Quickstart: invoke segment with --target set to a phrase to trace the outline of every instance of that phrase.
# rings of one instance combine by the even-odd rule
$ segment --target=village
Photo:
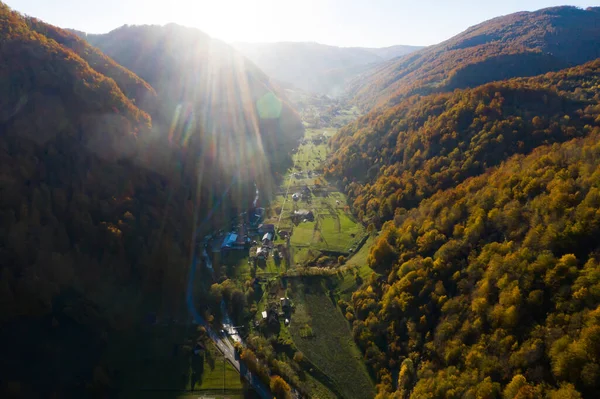
[[[343,206],[336,195],[330,196],[326,188],[319,184],[320,166],[326,155],[326,144],[328,137],[319,130],[312,135],[308,135],[299,141],[297,148],[293,150],[294,165],[290,170],[280,192],[270,201],[268,209],[260,206],[256,200],[252,206],[229,220],[227,228],[208,235],[200,242],[204,254],[209,258],[205,262],[210,268],[216,279],[235,278],[239,281],[250,279],[252,287],[258,292],[268,291],[252,323],[254,328],[259,328],[264,325],[277,332],[280,321],[285,327],[290,324],[293,307],[291,301],[279,284],[273,284],[279,277],[292,268],[300,268],[306,263],[306,259],[301,257],[311,243],[305,241],[306,232],[319,231],[321,242],[331,238],[324,233],[320,233],[319,226],[332,221]],[[222,330],[237,342],[237,332],[229,322]],[[353,248],[348,248],[343,254],[351,253]],[[338,235],[342,226],[338,224]],[[333,247],[333,250],[345,249]]]
[[[269,193],[261,193],[250,206],[223,223],[221,228],[197,241],[203,260],[202,265],[211,273],[218,290],[234,290],[245,295],[244,310],[238,307],[234,309],[230,300],[221,301],[220,309],[205,309],[211,314],[218,313],[220,321],[215,327],[220,333],[218,338],[219,344],[255,348],[256,339],[266,339],[286,348],[289,362],[296,351],[306,354],[304,362],[331,368],[335,357],[324,355],[323,348],[330,344],[328,331],[332,328],[345,336],[349,334],[344,316],[336,313],[335,304],[318,281],[326,280],[310,280],[310,276],[327,276],[332,275],[362,248],[368,237],[364,227],[351,213],[345,195],[322,178],[322,167],[329,151],[328,140],[335,131],[327,129],[308,129],[292,153],[293,166],[289,168],[277,191]],[[347,346],[341,356],[353,363],[356,350],[353,346]],[[344,287],[355,285],[354,271],[340,282]],[[364,279],[370,271],[361,269],[359,273]],[[343,270],[358,270],[353,263]],[[337,317],[334,323],[331,319],[332,312]],[[360,260],[365,256],[361,249]],[[313,385],[319,383],[311,379]]]
[[[214,235],[208,236],[203,240],[205,252],[214,259],[218,259],[225,263],[232,259],[247,258],[250,271],[253,276],[252,283],[256,290],[261,290],[260,284],[266,282],[265,273],[257,273],[257,270],[265,270],[268,261],[274,263],[279,270],[283,267],[282,263],[289,264],[289,251],[291,231],[287,230],[277,230],[275,224],[269,223],[263,223],[265,215],[265,208],[259,207],[253,207],[231,219],[231,228],[228,232],[220,231]],[[276,331],[281,319],[286,327],[290,324],[292,309],[290,298],[281,297],[276,305],[272,303],[259,313],[261,317],[253,323],[255,328],[260,327],[262,323]],[[312,211],[305,209],[301,209],[294,212],[291,217],[295,223],[300,223],[315,220]],[[294,193],[291,197],[293,201],[305,200],[310,205],[310,189],[300,193]],[[235,338],[237,333],[231,326],[224,324],[223,332]]]

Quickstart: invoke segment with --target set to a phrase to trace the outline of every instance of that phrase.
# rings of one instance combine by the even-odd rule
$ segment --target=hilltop
[[[565,6],[545,9],[533,12],[520,12],[492,19],[472,27],[451,39],[372,68],[349,83],[347,93],[350,98],[364,110],[379,106],[394,105],[403,98],[416,94],[424,95],[439,92],[451,91],[457,88],[474,87],[488,82],[522,76],[532,76],[573,66],[600,57],[600,8],[579,9]]]
[[[114,80],[125,95],[133,102],[147,112],[152,112],[156,104],[156,92],[150,85],[134,73],[121,65],[84,40],[75,32],[62,29],[43,22],[34,17],[26,16],[25,21],[29,28],[49,39],[56,41],[59,45],[72,51],[84,60],[93,69],[99,73]]]
[[[423,47],[400,45],[382,48],[339,47],[310,42],[278,42],[276,43],[235,43],[234,47],[243,54],[250,59],[270,76],[283,82],[289,83],[297,88],[311,92],[334,95],[338,95],[342,93],[344,85],[354,76],[367,70],[374,65],[417,50]]]
[[[81,144],[95,151],[101,151],[108,157],[116,156],[132,148],[137,136],[147,134],[151,126],[151,117],[136,106],[133,99],[126,96],[112,78],[98,71],[117,77],[124,87],[136,86],[147,94],[152,95],[153,91],[147,84],[127,70],[113,63],[102,63],[92,47],[80,41],[74,36],[64,32],[62,37],[58,37],[61,32],[55,28],[31,18],[23,18],[0,2],[2,22],[0,33],[3,39],[2,85],[1,122],[7,135],[16,134],[40,143],[45,143],[60,134],[77,137]],[[70,39],[77,45],[77,52],[68,46],[61,45],[62,38]],[[77,53],[82,53],[92,61],[91,65]]]

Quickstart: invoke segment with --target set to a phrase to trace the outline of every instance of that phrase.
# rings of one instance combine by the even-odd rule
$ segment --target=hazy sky
[[[380,47],[398,44],[428,45],[440,42],[462,31],[468,27],[494,17],[524,10],[531,10],[565,4],[565,0],[499,0],[495,1],[477,0],[133,0],[2,0],[14,9],[64,28],[72,28],[92,33],[104,33],[125,24],[165,24],[170,22],[196,27],[212,36],[228,42],[235,41],[263,42],[282,41],[315,41],[321,43],[342,46],[361,46]],[[597,5],[598,0],[572,1],[568,4],[583,7]]]

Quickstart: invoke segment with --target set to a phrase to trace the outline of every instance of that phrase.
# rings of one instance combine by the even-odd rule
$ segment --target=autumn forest
[[[151,336],[151,347],[160,346],[155,319],[185,332],[159,361],[167,366],[183,350],[184,379],[198,367],[194,355],[223,356],[223,397],[313,397],[567,399],[600,398],[600,9],[564,6],[507,15],[483,22],[439,44],[426,47],[399,46],[389,58],[371,48],[348,51],[320,46],[299,46],[304,61],[292,75],[309,88],[336,87],[336,93],[310,93],[262,72],[291,62],[296,46],[286,45],[285,58],[264,47],[253,63],[235,48],[196,29],[175,25],[127,25],[102,35],[62,29],[0,5],[0,397],[122,397],[130,375],[121,352],[147,363],[142,336]],[[241,256],[220,269],[224,245],[209,257],[207,242],[221,236],[230,219],[247,248],[253,245],[243,219],[257,211],[271,215],[274,225],[258,228],[264,247],[276,242],[272,256],[279,269],[261,270]],[[352,355],[329,363],[319,344],[327,332],[317,331],[321,309],[331,312],[332,337]],[[226,338],[215,338],[229,322],[243,327],[229,337],[238,352],[228,369],[239,388],[225,391]],[[323,241],[326,218],[337,215],[336,234],[352,227],[351,239],[333,250]],[[335,364],[349,359],[361,366],[355,395],[339,381],[353,375]],[[282,234],[286,203],[301,216]],[[189,309],[193,301],[207,321],[193,324]],[[299,149],[310,144],[319,152],[299,159]],[[303,233],[308,240],[298,251],[290,249]],[[282,310],[272,312],[273,297]],[[304,70],[314,62],[314,76]],[[300,347],[320,349],[302,354]]]

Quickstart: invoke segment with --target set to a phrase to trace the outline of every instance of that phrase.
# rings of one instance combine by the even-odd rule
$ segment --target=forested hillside
[[[573,66],[600,57],[600,7],[591,7],[586,10],[566,6],[545,9],[533,12],[521,12],[500,17],[481,23],[446,41],[376,67],[356,78],[349,86],[348,95],[364,110],[383,105],[392,105],[411,95],[451,91],[457,88],[474,87],[488,82],[516,77],[532,76]]]
[[[341,130],[330,143],[337,150],[325,173],[344,185],[362,222],[384,225],[369,254],[368,262],[376,274],[352,296],[351,302],[339,302],[353,326],[353,333],[378,381],[378,397],[417,398],[424,397],[589,398],[600,395],[600,267],[600,245],[597,239],[600,228],[600,59],[577,67],[530,78],[519,78],[443,94],[409,98],[386,110],[373,112]]]
[[[25,17],[25,21],[30,29],[46,37],[69,49],[87,62],[90,67],[99,73],[113,79],[126,96],[147,112],[151,112],[156,105],[156,92],[150,85],[128,69],[120,65],[97,49],[75,34],[63,29],[58,28],[32,17]]]
[[[343,128],[331,141],[335,154],[326,170],[326,176],[338,179],[345,187],[361,220],[378,225],[393,218],[396,213],[418,206],[421,201],[438,191],[452,187],[470,177],[481,174],[489,167],[496,166],[514,154],[527,153],[540,145],[567,140],[586,135],[592,127],[600,125],[600,60],[577,67],[532,78],[523,78],[489,84],[472,89],[422,97],[412,97],[385,111],[373,112]]]
[[[600,231],[600,130],[597,126],[587,137],[536,149],[532,154],[513,158],[498,168],[424,200],[417,208],[386,224],[369,257],[369,264],[383,276],[372,279],[354,294],[346,309],[348,319],[352,320],[354,336],[364,351],[367,361],[379,378],[379,397],[437,397],[571,398],[596,397],[600,394],[600,276],[598,235]]]
[[[150,133],[151,118],[125,96],[114,80],[100,73],[70,48],[60,45],[53,37],[70,39],[68,34],[20,16],[0,3],[0,142],[0,292],[1,350],[0,370],[3,382],[0,388],[3,397],[72,396],[104,395],[113,377],[93,379],[91,375],[107,375],[99,360],[109,331],[126,330],[138,322],[141,303],[164,312],[175,312],[183,302],[182,292],[192,229],[192,207],[186,191],[177,190],[164,177],[140,167],[134,162],[140,150],[138,142]],[[117,78],[148,93],[153,92],[143,81],[107,60],[109,74],[118,71]],[[84,45],[80,50],[91,58]]]

